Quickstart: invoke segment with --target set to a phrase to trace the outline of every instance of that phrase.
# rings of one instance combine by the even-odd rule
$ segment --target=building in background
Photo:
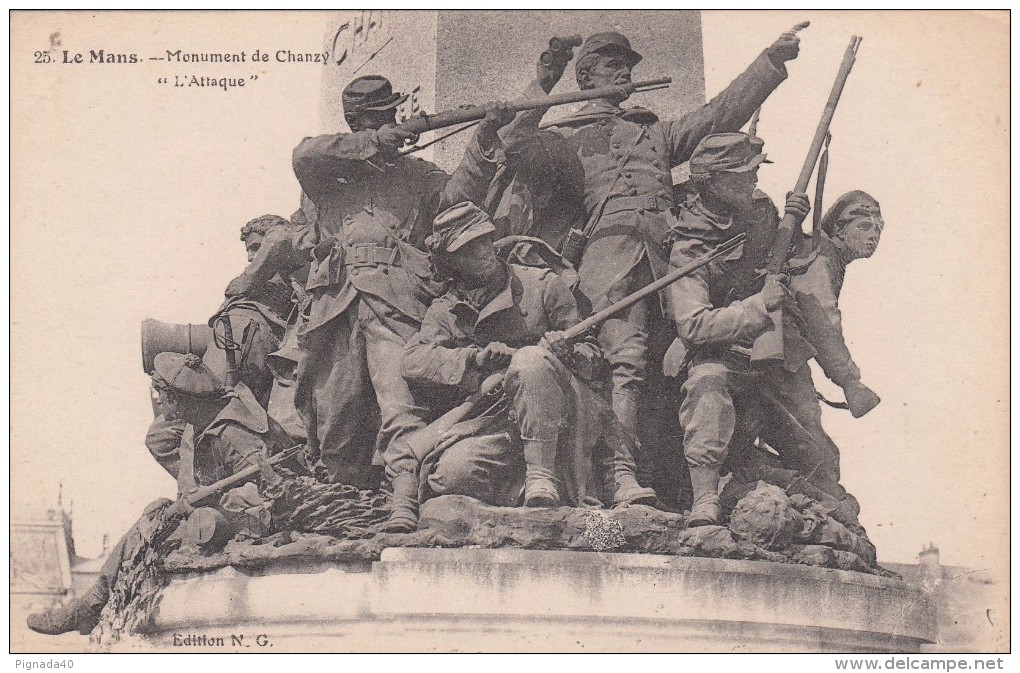
[[[48,650],[53,637],[38,636],[24,627],[27,614],[64,603],[79,595],[92,585],[108,555],[108,536],[103,536],[103,548],[100,557],[90,559],[76,555],[73,533],[73,502],[69,512],[64,510],[62,496],[58,494],[56,507],[40,512],[27,509],[12,514],[10,526],[10,610],[12,645],[16,639],[22,644],[42,638]],[[59,637],[74,651],[80,649],[82,637],[74,633]]]

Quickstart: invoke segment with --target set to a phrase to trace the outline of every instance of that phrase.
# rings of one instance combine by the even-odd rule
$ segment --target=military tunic
[[[597,387],[581,379],[575,371],[587,378],[597,378],[602,356],[594,343],[580,342],[566,365],[537,343],[547,331],[568,329],[579,321],[576,303],[567,283],[549,270],[510,264],[507,286],[490,300],[480,302],[456,287],[432,304],[425,316],[421,332],[406,344],[401,370],[407,379],[421,385],[460,389],[462,396],[476,390],[488,372],[478,369],[474,356],[490,342],[501,342],[518,349],[511,359],[504,381],[505,396],[482,413],[453,427],[425,460],[420,473],[424,497],[447,494],[468,495],[496,505],[517,505],[524,485],[525,467],[522,440],[559,442],[558,475],[562,497],[575,505],[582,501],[591,488],[592,455],[610,412]]]
[[[861,379],[860,371],[853,360],[843,337],[841,314],[838,305],[847,263],[841,251],[829,236],[822,232],[817,250],[811,250],[811,239],[807,236],[801,241],[799,254],[791,262],[791,278],[790,285],[803,318],[801,330],[808,343],[812,346],[816,360],[827,377],[841,388]],[[805,411],[795,417],[784,415],[772,419],[771,423],[761,427],[761,435],[773,448],[780,448],[803,431],[801,426],[812,427],[814,418],[820,418],[821,410],[817,396],[805,396],[803,403]],[[840,478],[839,451],[834,442],[823,440],[822,445],[831,451],[835,464],[835,477]],[[812,423],[805,423],[804,418],[811,419]]]
[[[740,216],[723,218],[709,212],[696,197],[680,209],[670,263],[682,267],[713,246],[743,231],[750,237],[739,249],[680,279],[667,289],[668,304],[681,341],[694,352],[689,374],[683,385],[684,398],[678,415],[684,431],[684,452],[690,466],[721,468],[733,446],[735,432],[752,441],[759,428],[771,438],[785,462],[829,493],[844,495],[838,484],[834,445],[822,427],[808,360],[815,354],[792,320],[785,323],[784,361],[751,362],[750,354],[754,339],[773,326],[760,292],[765,282],[758,270],[765,266],[779,224],[778,213],[768,197],[756,191],[753,208]],[[763,424],[749,430],[748,424]]]
[[[671,169],[687,161],[701,139],[708,134],[738,130],[787,75],[785,65],[775,65],[763,52],[747,69],[710,102],[675,121],[661,121],[649,111],[640,109],[625,110],[602,101],[593,101],[568,118],[556,121],[552,128],[574,145],[584,170],[584,209],[591,234],[580,265],[580,289],[595,311],[643,287],[667,270],[669,260],[660,245],[674,224]],[[620,421],[632,430],[636,427],[638,398],[645,376],[649,312],[662,310],[652,302],[643,302],[603,324],[598,338],[613,369],[614,408]],[[514,122],[520,125],[536,124],[542,110]]]
[[[296,403],[308,431],[309,443],[335,478],[367,487],[374,485],[371,464],[385,462],[392,477],[392,462],[385,453],[395,439],[422,426],[424,410],[414,400],[399,371],[399,358],[406,340],[416,333],[429,302],[437,293],[426,254],[420,249],[437,212],[444,205],[482,199],[501,156],[500,147],[482,147],[477,137],[469,145],[464,161],[452,177],[428,162],[413,157],[387,157],[380,153],[377,131],[369,130],[305,138],[294,151],[293,162],[296,177],[318,213],[314,223],[298,229],[287,242],[265,240],[253,263],[256,267],[303,259],[311,259],[307,288],[311,299],[298,340],[302,353],[297,372]]]
[[[842,328],[842,318],[838,303],[844,280],[847,263],[842,252],[828,235],[822,232],[817,252],[809,256],[805,269],[792,276],[790,285],[804,318],[804,334],[816,351],[816,359],[825,374],[832,382],[841,387],[852,381],[861,380],[860,370],[854,362],[844,339]]]

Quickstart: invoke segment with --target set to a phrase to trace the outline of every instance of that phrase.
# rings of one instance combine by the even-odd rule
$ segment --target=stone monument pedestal
[[[506,549],[387,548],[377,562],[296,561],[245,572],[232,568],[175,577],[165,590],[151,631],[139,640],[123,641],[117,649],[152,647],[192,651],[451,652],[544,652],[915,652],[936,637],[935,607],[924,594],[898,580],[849,571],[767,562],[644,554]]]

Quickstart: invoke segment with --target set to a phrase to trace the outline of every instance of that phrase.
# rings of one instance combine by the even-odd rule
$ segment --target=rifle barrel
[[[856,53],[863,38],[853,35],[847,48],[804,163],[793,192],[805,193],[816,164],[844,87],[855,61]],[[770,274],[779,274],[786,263],[793,238],[793,231],[796,226],[795,218],[790,215],[784,215],[767,268]]]
[[[707,264],[718,257],[729,252],[745,241],[746,234],[741,233],[700,256],[689,264],[678,268],[640,290],[596,313],[563,332],[564,337],[568,340],[576,339],[590,329],[616,313],[659,291],[683,276],[689,274]],[[459,405],[425,427],[407,435],[401,439],[420,460],[435,446],[440,436],[474,410],[485,396],[498,390],[503,382],[503,372],[498,372],[491,375],[484,381],[479,389]]]
[[[609,97],[625,95],[668,87],[672,80],[668,77],[661,78],[626,84],[564,93],[509,103],[506,108],[515,113],[532,109],[543,108]],[[430,115],[423,114],[408,119],[397,126],[400,130],[416,134],[482,119],[486,116],[486,109],[481,106],[475,105]]]
[[[745,241],[747,234],[741,233],[726,241],[715,248],[701,255],[690,263],[674,270],[650,284],[592,315],[564,331],[565,338],[570,339],[576,338],[607,319],[616,313],[623,310],[670,285],[682,277],[694,272],[717,258],[730,252]]]

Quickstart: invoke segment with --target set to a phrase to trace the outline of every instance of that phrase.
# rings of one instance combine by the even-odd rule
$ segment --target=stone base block
[[[898,580],[848,571],[754,561],[639,554],[505,549],[437,549],[389,548],[376,563],[311,562],[245,572],[230,568],[175,578],[165,590],[152,631],[136,641],[121,643],[121,649],[150,648],[195,651],[451,652],[590,651],[653,652],[913,652],[936,638],[934,607],[925,595]]]

